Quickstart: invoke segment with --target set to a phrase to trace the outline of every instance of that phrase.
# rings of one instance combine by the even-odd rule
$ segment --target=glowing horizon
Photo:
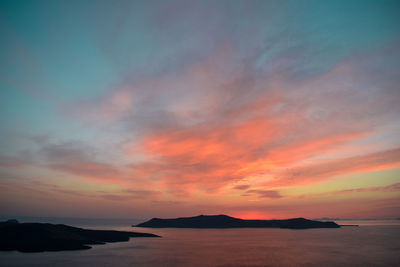
[[[2,39],[0,54],[3,63],[0,69],[0,215],[121,218],[180,217],[202,214],[222,214],[249,219],[304,217],[309,218],[400,218],[400,102],[399,5],[398,1],[306,1],[260,2],[200,1],[189,4],[184,1],[118,2],[87,1],[81,4],[56,1],[27,2],[3,1],[0,5],[0,20]]]

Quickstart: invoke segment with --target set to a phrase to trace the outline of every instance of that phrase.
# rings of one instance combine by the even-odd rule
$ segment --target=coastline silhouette
[[[132,237],[158,237],[160,236],[148,233],[129,232],[127,231],[103,230],[92,230],[69,226],[62,224],[38,223],[20,223],[15,220],[9,220],[5,222],[0,222],[0,251],[10,251],[15,250],[21,252],[32,252],[55,251],[71,250],[90,249],[90,245],[100,245],[111,242],[122,242],[127,241]]]

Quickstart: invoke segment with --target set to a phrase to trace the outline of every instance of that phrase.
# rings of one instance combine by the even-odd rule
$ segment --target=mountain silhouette
[[[154,218],[148,221],[135,225],[137,227],[160,228],[276,228],[299,229],[322,228],[339,228],[340,226],[334,222],[324,222],[299,218],[279,220],[246,220],[232,217],[225,215],[200,215],[193,217],[186,217],[170,219],[166,219]]]

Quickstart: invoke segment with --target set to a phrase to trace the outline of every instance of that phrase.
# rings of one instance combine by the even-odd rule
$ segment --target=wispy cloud
[[[254,195],[258,197],[259,198],[266,198],[275,199],[282,198],[282,197],[278,191],[272,190],[258,190],[252,189],[254,190],[248,190],[241,196],[252,196]]]
[[[276,1],[171,1],[165,2],[129,1],[114,5],[106,1],[93,5],[72,5],[66,1],[62,3],[38,3],[34,13],[31,6],[11,1],[1,5],[0,29],[4,36],[1,49],[0,86],[0,173],[8,191],[7,196],[26,211],[32,195],[44,207],[54,197],[60,204],[85,199],[90,203],[109,203],[108,212],[125,205],[124,215],[137,202],[136,208],[147,211],[149,202],[154,210],[166,215],[173,203],[180,203],[180,211],[191,212],[193,207],[203,211],[246,209],[256,212],[264,208],[276,214],[282,209],[293,213],[302,205],[312,215],[312,198],[298,204],[287,192],[295,192],[297,187],[322,183],[336,179],[345,179],[355,173],[363,174],[378,184],[387,184],[386,170],[399,168],[400,64],[398,30],[398,4],[376,1],[368,4],[336,2],[328,5],[315,1],[309,5]],[[376,196],[393,195],[394,189],[364,189],[354,187],[350,178],[345,192],[334,194],[339,202],[339,194],[380,191]],[[391,203],[384,207],[388,211],[397,207]],[[362,205],[360,201],[353,206],[352,212]],[[36,178],[44,183],[29,183]],[[97,27],[100,20],[104,27]]]
[[[96,180],[103,180],[101,179],[108,180],[117,177],[120,172],[117,168],[111,165],[102,163],[94,162],[65,162],[67,163],[54,164],[48,165],[48,167],[56,170],[68,173],[75,175],[81,176]]]
[[[318,164],[312,164],[291,169],[277,176],[277,178],[269,183],[272,185],[285,185],[289,184],[294,185],[300,185],[309,184],[326,181],[324,178],[328,178],[343,174],[352,173],[361,173],[370,172],[400,167],[400,148],[390,150],[347,158],[343,158],[330,160],[326,160]]]
[[[217,56],[212,60],[200,63],[180,76],[166,79],[162,82],[163,88],[183,88],[201,88],[200,93],[196,91],[182,92],[183,96],[170,100],[169,105],[164,107],[175,118],[174,123],[165,122],[165,127],[152,127],[143,132],[140,143],[135,142],[134,149],[130,150],[132,154],[140,152],[146,155],[148,161],[132,164],[133,171],[141,176],[159,180],[168,188],[183,191],[203,190],[209,192],[215,192],[244,179],[255,180],[251,177],[258,177],[270,182],[265,184],[268,190],[274,187],[291,186],[307,183],[319,183],[325,181],[324,177],[361,171],[361,165],[375,165],[376,170],[396,167],[397,153],[382,153],[381,157],[385,157],[390,164],[384,164],[372,156],[362,155],[366,152],[351,149],[351,144],[372,136],[380,130],[375,126],[381,118],[379,103],[386,103],[387,97],[378,95],[375,103],[367,104],[360,101],[352,104],[356,98],[369,100],[376,92],[367,93],[357,90],[362,84],[357,77],[356,64],[345,62],[329,72],[295,83],[281,75],[277,77],[267,79],[250,73],[244,68],[221,69],[220,65],[229,66],[226,62],[230,52],[224,52],[221,56]],[[315,175],[308,177],[305,172],[314,157],[333,155],[340,151],[347,151],[345,154],[355,157],[343,157],[337,161],[324,160],[319,171],[314,167]],[[358,164],[345,164],[349,160],[357,160]],[[376,113],[372,116],[366,114],[368,109]],[[290,172],[293,167],[296,171],[296,175]],[[327,171],[330,168],[335,169],[335,173]],[[324,176],[322,168],[326,170]]]
[[[375,187],[359,188],[342,190],[334,192],[332,193],[335,194],[344,194],[353,193],[372,192],[395,192],[400,191],[400,183],[394,183],[396,184],[387,185],[389,186]]]
[[[214,55],[189,67],[181,72],[153,77],[124,85],[111,91],[105,97],[94,99],[90,104],[84,103],[76,112],[82,112],[82,120],[92,119],[103,123],[121,126],[130,140],[120,143],[126,154],[120,156],[133,161],[130,165],[112,163],[95,148],[76,142],[52,143],[46,140],[39,144],[38,156],[47,162],[44,166],[57,171],[101,182],[109,182],[125,185],[143,182],[157,184],[157,190],[163,190],[178,197],[187,197],[196,191],[215,194],[234,187],[238,182],[246,180],[251,185],[255,183],[268,193],[278,187],[286,187],[324,182],[334,176],[342,174],[380,170],[398,167],[399,150],[384,151],[373,154],[356,150],[355,144],[380,132],[378,125],[386,121],[381,119],[392,115],[398,108],[386,111],[380,107],[389,103],[390,96],[379,95],[375,90],[365,91],[359,90],[368,81],[357,72],[357,62],[342,62],[330,71],[301,80],[293,80],[284,73],[275,76],[257,72],[251,63],[233,64],[233,47],[228,44],[216,51]],[[260,192],[253,191],[247,193],[262,196]],[[322,154],[326,158],[316,161]]]
[[[100,192],[100,197],[106,199],[118,201],[137,200],[146,200],[146,201],[150,199],[154,201],[159,198],[162,194],[160,191],[151,190],[147,190],[125,189],[123,190],[122,190],[110,193]]]
[[[321,193],[304,194],[304,195],[297,196],[293,197],[297,199],[300,198],[312,198],[324,196],[346,195],[350,195],[360,193],[378,193],[399,192],[400,190],[400,183],[395,183],[386,186],[364,187],[347,189]]]
[[[19,168],[26,167],[30,162],[26,160],[11,156],[0,155],[0,167],[9,168]]]
[[[251,187],[249,186],[251,185],[238,185],[233,187],[235,188],[233,189],[241,190],[245,190]]]

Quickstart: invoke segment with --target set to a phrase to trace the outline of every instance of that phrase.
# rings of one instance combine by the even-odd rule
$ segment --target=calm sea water
[[[113,243],[95,246],[90,250],[32,253],[6,252],[0,252],[0,266],[72,266],[76,267],[85,266],[228,266],[400,266],[400,222],[395,220],[387,221],[336,221],[340,224],[359,224],[361,227],[345,227],[337,229],[321,229],[299,230],[277,229],[159,229],[133,228],[128,225],[139,222],[135,220],[93,220],[55,219],[44,218],[34,220],[66,224],[95,229],[112,229],[154,233],[162,236],[162,238],[132,238],[127,242]]]

